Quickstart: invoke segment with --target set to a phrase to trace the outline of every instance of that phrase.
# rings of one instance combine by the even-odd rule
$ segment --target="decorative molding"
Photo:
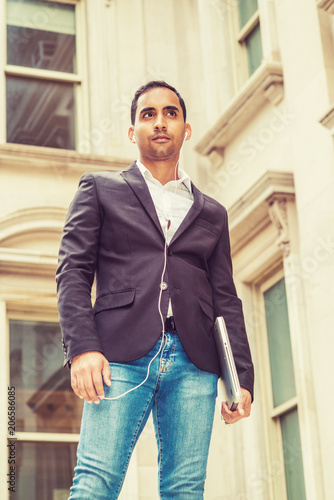
[[[322,9],[329,13],[330,14],[334,14],[334,0],[318,0],[317,3],[318,8]]]
[[[254,73],[240,91],[234,98],[218,120],[205,135],[196,146],[195,150],[202,155],[209,155],[218,150],[221,152],[226,146],[252,118],[255,112],[268,101],[276,105],[282,100],[284,92],[282,64],[275,62],[264,62]]]
[[[22,314],[26,314],[27,312],[43,316],[46,315],[45,319],[57,321],[58,320],[56,291],[52,292],[48,289],[34,289],[33,294],[31,288],[19,286],[21,288],[9,287],[2,287],[0,289],[0,299],[6,303],[6,309],[17,316]]]
[[[208,156],[212,166],[214,169],[218,170],[224,160],[224,148],[216,148],[211,151]]]
[[[287,201],[294,199],[295,194],[293,174],[289,172],[271,171],[267,171],[239,198],[237,202],[228,209],[231,245],[234,254],[273,221],[270,217],[269,209],[273,202],[283,198]],[[283,237],[284,242],[286,237]]]
[[[328,129],[334,137],[334,103],[329,110],[319,119],[319,123]],[[333,0],[333,4],[334,4],[334,0]]]
[[[276,106],[280,103],[284,96],[284,88],[283,83],[279,82],[272,82],[274,83],[270,83],[268,87],[264,90],[264,95],[266,99],[274,105]]]
[[[282,251],[284,257],[287,257],[290,253],[290,239],[288,219],[287,213],[286,202],[286,197],[276,196],[270,201],[268,210],[270,219],[278,231],[279,236],[276,242],[278,246]]]
[[[13,272],[11,273],[20,274],[24,273],[26,274],[31,273],[35,275],[40,275],[44,276],[51,273],[54,276],[57,266],[57,255],[46,255],[39,252],[5,248],[0,248],[0,271]]]
[[[46,207],[42,206],[23,209],[11,213],[0,219],[0,245],[5,246],[5,241],[13,237],[27,233],[31,234],[35,232],[48,231],[48,232],[52,231],[60,235],[61,233],[68,209],[67,207]]]
[[[83,173],[87,171],[119,171],[129,166],[132,162],[132,160],[118,158],[107,156],[94,155],[82,153],[72,150],[66,150],[8,143],[4,145],[0,145],[0,165],[4,165],[11,168],[23,168],[28,169],[37,168],[52,169],[57,176],[61,176],[73,172]]]

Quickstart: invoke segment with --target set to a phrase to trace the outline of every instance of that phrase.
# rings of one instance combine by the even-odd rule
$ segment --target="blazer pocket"
[[[204,314],[209,317],[212,322],[214,322],[214,313],[213,306],[211,305],[207,302],[200,298],[199,299],[199,303]]]
[[[111,293],[103,296],[97,299],[93,308],[95,314],[103,310],[112,309],[129,305],[134,301],[135,295],[135,289],[130,289],[132,290],[127,290],[119,292]]]
[[[206,220],[202,218],[198,217],[195,221],[194,224],[202,227],[205,228],[219,236],[221,231],[220,230],[219,228],[218,228],[214,225]]]

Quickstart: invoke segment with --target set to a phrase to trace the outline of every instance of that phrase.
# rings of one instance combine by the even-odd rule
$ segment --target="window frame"
[[[246,46],[246,39],[260,23],[261,20],[259,4],[256,11],[241,29],[240,27],[239,16],[239,4],[238,0],[235,0],[229,10],[229,22],[231,37],[232,60],[236,62],[233,65],[233,75],[235,87],[236,89],[240,89],[254,73],[250,76],[249,72],[248,59],[248,54]],[[262,32],[260,29],[261,37],[262,55],[263,53],[263,45]]]
[[[23,304],[7,304],[3,302],[5,304],[3,314],[6,326],[4,338],[1,345],[5,344],[4,352],[6,353],[5,366],[4,368],[7,375],[4,379],[3,385],[10,388],[10,320],[16,320],[58,323],[58,316],[56,308],[48,309],[43,310],[43,304],[41,307],[42,310],[38,310],[37,305],[32,307],[31,306],[24,310]],[[46,443],[78,444],[80,435],[79,433],[33,432],[29,431],[15,432],[15,436],[10,436],[7,430],[7,419],[6,419],[5,436],[6,443],[14,438],[16,442]],[[6,483],[4,483],[3,492],[0,486],[0,496],[6,500],[10,498]],[[6,469],[8,466],[6,454]],[[0,322],[1,320],[1,310],[0,312]]]
[[[79,147],[80,143],[80,138],[85,130],[89,129],[88,115],[88,87],[85,83],[87,80],[87,72],[85,46],[85,34],[86,30],[85,19],[85,0],[43,0],[52,3],[62,3],[68,5],[74,5],[75,9],[76,31],[76,73],[69,73],[58,71],[11,65],[7,64],[7,1],[5,0],[3,9],[0,15],[0,25],[4,25],[2,44],[3,48],[0,55],[0,67],[3,67],[3,77],[0,82],[0,95],[4,100],[3,112],[0,117],[0,144],[9,145],[15,144],[7,141],[7,114],[6,91],[6,81],[7,77],[18,77],[53,82],[61,82],[73,84],[75,95],[75,107],[74,111],[75,131],[75,149],[66,151],[74,151],[81,152]],[[32,146],[49,150],[57,150],[62,148],[54,148],[43,146]],[[17,144],[26,147],[32,147],[29,145]]]
[[[51,311],[42,311],[38,312],[33,308],[28,311],[19,311],[9,310],[7,313],[7,342],[8,350],[7,354],[8,366],[8,371],[7,384],[9,387],[10,381],[9,375],[10,371],[10,320],[23,321],[32,321],[41,322],[58,323],[59,321],[57,310]],[[55,442],[53,441],[62,442],[79,442],[79,433],[71,433],[39,432],[23,431],[15,433],[17,440],[28,441],[42,441]],[[8,436],[9,440],[10,436]]]
[[[267,274],[261,278],[261,280],[253,284],[254,309],[258,312],[257,318],[256,341],[258,348],[261,361],[261,370],[258,370],[259,374],[261,393],[264,403],[262,409],[266,448],[267,462],[269,467],[268,474],[268,489],[270,496],[270,500],[287,500],[287,496],[285,466],[283,450],[283,443],[281,427],[281,417],[290,411],[295,409],[299,410],[300,403],[298,393],[298,387],[296,387],[297,394],[293,397],[278,406],[274,407],[272,388],[271,371],[264,296],[265,292],[285,277],[283,263],[280,262]],[[304,485],[306,490],[307,485],[305,479],[305,468],[304,470]],[[294,362],[295,379],[297,376]],[[293,345],[292,347],[292,356],[294,361]],[[301,432],[299,421],[299,431]],[[289,316],[289,324],[291,324]],[[302,461],[304,466],[303,456]]]

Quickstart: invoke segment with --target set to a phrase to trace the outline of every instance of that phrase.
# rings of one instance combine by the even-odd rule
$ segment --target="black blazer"
[[[129,168],[121,172],[85,173],[80,180],[79,188],[70,206],[61,241],[57,273],[58,307],[63,337],[65,364],[75,355],[92,350],[101,351],[110,362],[128,362],[138,359],[151,350],[161,334],[162,327],[158,309],[158,299],[164,260],[164,236],[145,180],[134,162]],[[162,293],[161,309],[165,320],[170,297],[179,338],[189,358],[200,369],[219,374],[219,366],[213,336],[214,317],[221,315],[225,318],[241,384],[253,394],[254,371],[244,323],[241,301],[236,294],[232,273],[227,215],[225,208],[193,186],[194,203],[168,246],[165,280],[167,287]],[[96,277],[96,301],[93,308],[91,301],[91,288]]]

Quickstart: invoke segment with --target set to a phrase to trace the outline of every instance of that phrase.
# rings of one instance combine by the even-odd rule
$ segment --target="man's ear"
[[[186,129],[185,136],[185,140],[189,140],[190,139],[192,134],[192,130],[190,124],[188,123],[186,123]]]
[[[133,126],[131,126],[128,131],[128,136],[131,142],[135,144],[136,144],[136,140],[134,132],[134,130]]]

